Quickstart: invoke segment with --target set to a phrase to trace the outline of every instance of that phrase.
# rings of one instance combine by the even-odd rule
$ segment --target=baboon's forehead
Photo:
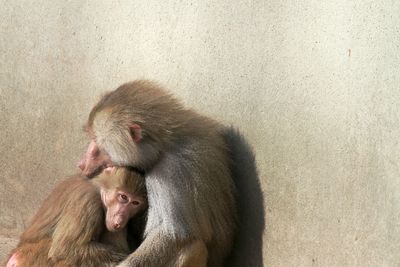
[[[97,111],[95,115],[94,113],[93,116],[91,116],[88,122],[88,124],[89,128],[93,128],[94,131],[96,131],[96,129],[103,128],[105,128],[107,123],[110,123],[110,118],[113,112],[113,108],[109,107],[111,108],[105,108]]]

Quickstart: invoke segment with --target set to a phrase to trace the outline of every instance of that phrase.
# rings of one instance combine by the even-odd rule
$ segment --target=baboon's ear
[[[133,140],[136,143],[140,142],[142,139],[142,129],[140,125],[136,124],[132,124],[129,128],[130,128],[130,133]]]

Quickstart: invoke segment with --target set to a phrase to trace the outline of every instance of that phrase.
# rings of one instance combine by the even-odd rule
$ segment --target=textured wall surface
[[[99,94],[129,80],[140,78],[154,79],[167,86],[189,106],[241,130],[254,151],[264,199],[265,229],[263,236],[262,254],[264,266],[400,266],[400,1],[344,1],[261,1],[200,0],[186,1],[12,1],[3,0],[0,9],[0,152],[2,156],[0,180],[0,262],[4,260],[24,227],[55,183],[67,175],[77,171],[76,164],[88,140],[80,130],[90,109]]]

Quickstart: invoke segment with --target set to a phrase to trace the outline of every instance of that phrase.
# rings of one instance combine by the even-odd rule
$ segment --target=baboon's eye
[[[118,201],[122,203],[126,203],[130,200],[129,199],[126,195],[122,194],[119,194],[118,197]]]

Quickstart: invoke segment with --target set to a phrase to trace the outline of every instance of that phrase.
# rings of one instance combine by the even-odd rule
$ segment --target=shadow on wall
[[[262,251],[262,238],[265,225],[264,216],[264,212],[263,195],[255,162],[255,156],[251,148],[242,135],[236,130],[232,128],[228,128],[225,132],[225,138],[231,150],[233,161],[232,167],[233,177],[237,190],[237,195],[236,199],[238,211],[238,228],[235,238],[233,250],[227,262],[227,266],[250,266],[254,267],[263,266]]]

